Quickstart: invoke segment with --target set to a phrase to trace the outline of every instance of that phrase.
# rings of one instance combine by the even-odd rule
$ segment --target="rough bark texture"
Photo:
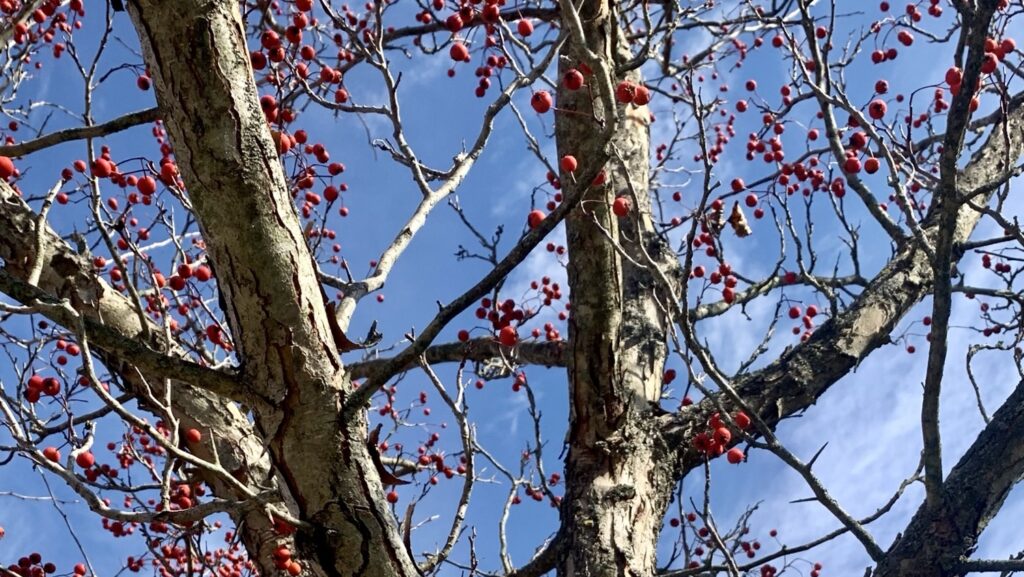
[[[673,480],[656,419],[666,354],[667,314],[656,302],[656,279],[645,265],[644,251],[659,257],[667,252],[652,228],[648,190],[649,158],[649,113],[646,107],[619,106],[620,123],[611,143],[602,142],[600,120],[604,110],[596,85],[592,90],[559,90],[558,101],[556,128],[559,156],[572,154],[585,166],[610,146],[607,184],[586,191],[580,207],[565,220],[569,253],[568,278],[573,297],[569,326],[568,378],[570,403],[569,448],[565,466],[567,489],[562,508],[563,531],[567,540],[557,570],[563,576],[653,575],[657,538]],[[610,2],[586,1],[579,10],[588,49],[611,64],[618,39]],[[569,43],[561,61],[561,73],[579,65],[582,52],[577,44]],[[635,210],[621,219],[611,212],[612,203],[619,194],[631,200]],[[564,172],[560,178],[565,187],[587,186]],[[632,72],[623,79],[639,82],[638,72]],[[624,258],[611,239],[630,257]],[[614,158],[617,150],[624,162]]]
[[[366,428],[361,418],[341,423],[339,411],[348,381],[333,342],[314,263],[307,248],[267,123],[260,107],[237,3],[230,0],[193,0],[172,2],[140,0],[129,6],[157,92],[178,163],[218,277],[226,315],[248,385],[277,404],[274,409],[256,412],[256,424],[270,448],[273,466],[297,506],[296,515],[314,528],[300,531],[296,539],[299,558],[308,571],[326,575],[401,576],[418,574],[383,498],[383,491],[365,446]]]
[[[991,421],[951,471],[942,485],[940,504],[936,508],[923,503],[906,529],[888,552],[874,572],[875,577],[950,577],[965,574],[957,569],[958,562],[972,552],[982,531],[999,510],[1011,489],[1024,474],[1024,384],[1020,384],[994,415]]]

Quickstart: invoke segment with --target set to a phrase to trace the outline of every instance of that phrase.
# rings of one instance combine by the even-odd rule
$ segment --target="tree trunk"
[[[401,539],[365,445],[366,427],[362,418],[343,423],[338,415],[349,383],[330,332],[325,305],[314,262],[308,250],[267,122],[261,109],[237,2],[226,0],[136,0],[128,8],[138,33],[182,175],[216,273],[228,323],[247,386],[274,406],[255,413],[256,426],[270,450],[273,467],[296,507],[295,514],[311,526],[296,533],[296,558],[307,572],[320,575],[413,576],[418,572]]]
[[[874,577],[954,577],[967,573],[957,568],[958,563],[972,554],[983,530],[999,511],[1011,490],[1024,474],[1024,436],[1020,432],[1024,426],[1024,383],[1019,385],[993,416],[990,422],[944,480],[938,507],[924,503],[875,569]]]
[[[648,107],[618,106],[620,121],[610,143],[602,140],[604,109],[595,77],[589,77],[590,86],[576,91],[559,89],[556,134],[559,156],[570,154],[579,159],[582,174],[590,159],[609,156],[606,184],[588,189],[579,208],[566,219],[569,255],[568,278],[571,291],[568,368],[570,404],[569,449],[565,467],[567,492],[561,510],[565,543],[557,570],[560,576],[653,575],[656,565],[656,542],[673,482],[672,466],[657,425],[666,349],[667,313],[655,300],[672,298],[659,289],[644,252],[661,261],[670,252],[653,230],[648,191],[649,165],[649,114]],[[608,2],[586,1],[579,11],[587,47],[615,70],[615,44],[621,40]],[[561,59],[560,74],[580,65],[584,49],[570,41]],[[634,208],[621,219],[610,210],[616,196],[626,196]],[[565,189],[589,185],[564,172],[560,179]],[[633,71],[619,79],[640,83],[639,72]],[[625,259],[611,239],[629,256]]]

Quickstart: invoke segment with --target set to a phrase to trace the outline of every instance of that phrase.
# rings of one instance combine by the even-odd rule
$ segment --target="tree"
[[[974,357],[997,355],[1020,371],[1020,231],[1013,192],[1024,147],[1024,73],[1012,35],[1024,10],[1019,0],[956,0],[873,6],[791,0],[724,2],[372,1],[356,8],[330,1],[128,0],[125,15],[78,0],[3,1],[4,112],[12,119],[0,155],[1,330],[10,364],[3,375],[3,461],[64,482],[117,537],[138,529],[150,553],[126,562],[134,572],[149,564],[162,574],[420,575],[434,572],[509,575],[771,575],[796,568],[793,558],[845,533],[855,537],[879,577],[1023,570],[1024,561],[971,559],[979,537],[1024,471],[1024,388],[1017,386],[991,416],[983,404],[990,385],[972,372]],[[926,353],[919,417],[921,466],[874,515],[858,520],[812,469],[823,450],[802,456],[782,442],[780,430],[806,411],[867,359],[891,344]],[[711,465],[722,455],[735,466],[759,451],[769,453],[795,472],[841,528],[812,542],[761,552],[745,537],[753,515],[742,516],[733,530],[716,523],[710,509]],[[368,144],[405,177],[380,182],[420,195],[363,277],[335,241],[351,201],[328,149],[329,123],[301,124],[304,116],[364,121]],[[367,325],[387,280],[408,261],[415,238],[446,203],[462,228],[445,238],[470,238],[482,248],[457,251],[464,268],[484,264],[478,277],[441,301],[420,286],[419,314],[391,335],[352,329],[358,313]],[[486,167],[502,129],[548,171],[547,182],[533,183],[532,208],[519,198],[492,237],[455,194]],[[467,407],[474,378],[511,380],[535,426],[519,465],[503,464],[482,446]],[[940,393],[952,387],[953,309],[984,299],[973,320],[966,366],[985,425],[955,464],[943,463]],[[513,565],[504,523],[521,494],[558,507],[559,523],[526,565]],[[479,551],[465,521],[474,484],[499,481],[509,493],[500,514],[500,551]],[[527,374],[563,375],[568,409],[561,473],[547,474],[559,444],[541,433],[541,408]],[[462,480],[440,548],[417,553],[417,504],[446,479]],[[729,363],[708,341],[711,323],[745,317],[758,336],[748,359]],[[876,542],[869,526],[919,481],[925,498],[893,544]],[[540,278],[523,298],[508,287],[531,253],[565,265],[566,287]],[[52,67],[52,82],[84,85],[75,110],[24,95]],[[402,409],[405,379],[426,383],[458,431],[441,441],[425,393]],[[161,147],[159,159],[98,144],[146,125]],[[462,151],[424,145],[423,126],[468,129]],[[204,558],[200,546],[222,512],[230,518],[234,544]],[[156,106],[97,122],[98,112],[126,105],[128,89]],[[107,445],[119,461],[111,468],[97,464],[111,422],[124,422],[125,433]],[[25,577],[47,572],[39,555],[2,572]],[[461,81],[476,62],[478,113]],[[74,121],[58,131],[47,128],[62,107]],[[444,88],[405,88],[418,73]],[[333,141],[353,149],[363,136],[350,132]],[[686,477],[702,477],[703,491],[681,490]],[[505,226],[522,224],[522,236],[503,243]],[[735,133],[750,129],[744,152]],[[909,315],[930,308],[919,324]]]

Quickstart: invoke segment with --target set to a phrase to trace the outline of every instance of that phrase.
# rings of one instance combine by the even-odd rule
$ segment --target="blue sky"
[[[834,387],[803,417],[784,422],[778,434],[792,451],[806,460],[827,440],[816,470],[836,499],[858,518],[876,510],[915,467],[920,450],[919,413],[926,349],[920,319],[930,311],[927,300],[909,314],[893,336],[911,332],[917,354],[907,354],[904,342],[882,348]],[[340,181],[350,185],[343,199],[351,215],[329,221],[355,274],[361,274],[388,243],[420,197],[407,171],[367,145],[367,131],[376,139],[390,136],[390,127],[378,119],[337,118],[312,106],[295,122],[349,168]],[[384,303],[367,298],[356,315],[351,333],[361,336],[373,320],[379,321],[385,344],[400,343],[405,332],[429,323],[436,301],[448,302],[488,271],[484,262],[453,258],[459,244],[476,249],[475,240],[449,208],[441,206],[415,239],[383,290]],[[752,450],[749,462],[736,466],[713,462],[712,508],[720,525],[729,526],[750,504],[761,503],[751,526],[767,552],[775,550],[767,530],[777,528],[783,542],[795,546],[839,525],[815,503],[789,503],[811,493],[800,478],[770,454]],[[443,55],[394,60],[404,74],[401,91],[407,139],[424,161],[444,166],[476,132],[481,115],[497,91],[480,100],[472,95],[476,62],[459,66],[455,79],[446,78],[449,62]],[[522,230],[533,188],[544,183],[545,168],[528,153],[516,118],[507,109],[498,118],[487,150],[457,194],[462,205],[485,236],[501,225],[506,229],[499,252],[507,252]],[[510,468],[517,468],[519,453],[533,441],[525,394],[512,392],[510,379],[488,382],[483,391],[469,388],[468,397],[480,442]],[[66,571],[82,558],[68,543],[68,531],[52,505],[0,496],[0,523],[8,533],[0,543],[0,562],[9,563],[28,550],[38,550]],[[845,72],[852,101],[866,105],[876,79],[885,78],[891,85],[889,96],[939,82],[950,60],[948,47],[929,46],[921,39],[895,62],[876,65],[862,57]],[[951,467],[983,427],[962,364],[967,345],[981,338],[965,328],[952,331],[942,414],[945,465]],[[700,334],[722,365],[733,370],[756,347],[773,314],[778,294],[748,306],[749,320],[737,310],[699,325]],[[527,372],[542,415],[546,472],[561,472],[559,456],[567,418],[565,371],[528,368]],[[757,80],[760,95],[778,106],[778,87],[790,68],[767,43],[738,68],[704,84],[709,94],[727,81],[726,99],[750,98],[741,85],[748,79]],[[427,390],[433,414],[424,418],[418,406],[412,412],[425,427],[404,428],[397,439],[412,448],[435,430],[443,435],[440,444],[449,454],[459,449],[453,422],[422,375],[412,373],[399,385],[398,406],[413,406],[420,391]],[[79,502],[64,507],[99,574],[115,573],[125,556],[144,551],[138,539],[112,540]],[[496,525],[509,486],[499,475],[494,482],[478,482],[467,522],[477,528],[477,551],[486,569],[498,569]],[[72,74],[69,59],[41,55],[44,66],[23,89],[19,102],[44,100],[81,110],[82,81]],[[510,555],[521,564],[556,527],[557,510],[525,498],[509,518]],[[734,268],[755,279],[770,273],[778,254],[772,227],[768,221],[752,221],[754,237],[725,240]],[[442,482],[417,506],[415,522],[440,516],[415,532],[416,553],[443,543],[461,482]],[[153,93],[137,90],[132,71],[120,70],[96,91],[94,116],[100,120],[153,105]],[[53,184],[61,167],[84,155],[84,142],[57,146],[17,164],[25,174],[21,188],[37,195]],[[745,135],[759,126],[759,114],[749,113],[736,122],[736,136],[713,175],[724,183],[740,176],[749,182],[765,174],[767,164],[743,160]],[[978,557],[1004,557],[1022,547],[1011,525],[1024,505],[1016,491],[983,537]],[[838,257],[840,275],[850,271],[829,205],[818,197],[813,206],[821,274],[827,274]],[[854,538],[840,537],[805,558],[823,562],[830,575],[861,574],[869,559]],[[530,281],[546,275],[565,286],[564,269],[542,246],[507,281],[502,296],[519,299],[528,293]],[[852,220],[861,224],[862,265],[866,276],[876,272],[889,254],[883,235],[849,193],[844,203]],[[990,413],[1017,382],[1012,362],[992,356],[993,362],[976,365]],[[104,139],[119,160],[141,155],[156,160],[160,153],[147,125]],[[914,485],[888,516],[869,527],[884,549],[917,508],[923,492]],[[40,477],[21,458],[0,469],[0,491],[45,496]],[[99,70],[141,61],[133,52],[137,44],[125,15],[119,14],[115,29],[125,43],[112,42]],[[521,91],[515,101],[550,161],[555,161],[550,115],[540,118],[528,106],[529,91]],[[383,96],[381,84],[366,70],[347,76],[345,85],[359,103],[377,103]],[[652,148],[668,137],[669,103],[656,97],[650,109],[661,120],[652,127]],[[956,298],[953,327],[977,325],[977,301]],[[81,208],[55,207],[50,223],[68,233],[82,220]],[[867,13],[852,14],[837,25],[839,39],[879,17],[873,3]],[[766,361],[797,341],[786,318],[779,325]],[[83,55],[95,50],[98,12],[76,38]],[[785,140],[789,156],[799,155],[803,140],[797,124],[787,124]],[[985,282],[986,273],[975,258],[964,265],[968,281]],[[699,501],[700,478],[692,474],[683,484],[686,497]],[[458,329],[476,326],[470,314],[453,323],[442,340],[451,340]],[[790,119],[811,123],[814,109],[803,104]],[[0,376],[7,390],[13,387],[11,367],[0,360]],[[114,437],[121,428],[109,419],[101,424],[100,435]],[[57,113],[45,132],[76,124]],[[787,299],[810,299],[808,292],[787,288]],[[701,46],[702,37],[679,37],[682,46]],[[56,479],[48,478],[57,495],[72,498]],[[494,471],[478,459],[480,478],[489,479]],[[440,372],[450,387],[454,368],[445,366]],[[684,191],[683,206],[692,206],[696,192]],[[454,558],[467,558],[464,538]],[[881,191],[885,181],[877,177],[867,182]],[[564,234],[560,227],[549,240],[560,244]],[[1021,204],[1011,203],[1008,213],[1019,216]],[[976,236],[993,233],[991,225],[982,225]],[[542,315],[566,330],[550,310]],[[413,494],[403,491],[400,512]],[[890,109],[902,115],[903,106],[890,102]],[[926,24],[937,31],[942,28],[926,17]],[[792,244],[786,265],[792,267]]]

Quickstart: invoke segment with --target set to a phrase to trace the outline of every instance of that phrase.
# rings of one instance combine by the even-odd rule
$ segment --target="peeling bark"
[[[589,159],[600,158],[610,146],[607,184],[586,190],[581,206],[565,220],[569,253],[568,278],[572,295],[567,362],[570,400],[569,449],[565,467],[567,491],[562,506],[563,531],[567,540],[559,561],[558,574],[564,576],[652,575],[655,569],[657,536],[675,477],[656,421],[665,361],[668,314],[657,301],[656,277],[646,265],[645,252],[660,257],[669,252],[654,231],[648,189],[649,161],[649,112],[647,107],[619,106],[620,122],[611,143],[604,143],[601,136],[604,107],[597,89],[573,91],[559,90],[556,128],[559,156],[573,154],[585,167]],[[618,34],[609,3],[587,1],[579,10],[587,45],[568,44],[561,60],[560,75],[578,64],[586,48],[613,66]],[[612,203],[620,194],[630,199],[634,210],[622,219],[612,213]],[[588,185],[562,173],[561,182],[570,189]],[[637,70],[615,80],[641,81]],[[615,239],[627,259],[610,240]]]

